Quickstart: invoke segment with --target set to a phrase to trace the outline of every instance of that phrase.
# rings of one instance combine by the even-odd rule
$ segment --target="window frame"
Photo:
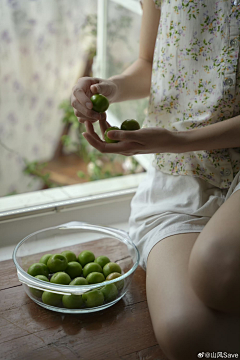
[[[86,222],[108,226],[112,224],[126,224],[122,227],[126,227],[130,213],[130,203],[138,187],[147,173],[140,173],[96,181],[93,182],[67,186],[53,189],[42,190],[0,198],[0,253],[4,248],[7,253],[26,235],[35,231],[57,224],[63,223],[71,215],[70,220],[79,220],[79,216]],[[107,32],[107,10],[109,1],[114,2],[141,16],[142,11],[139,0],[102,0],[98,2],[98,22],[97,53],[93,68],[94,76],[103,77],[106,75],[106,54]],[[147,170],[151,164],[152,154],[148,155],[135,155],[136,160]],[[120,125],[120,120],[115,117],[109,110],[108,117],[113,125]],[[104,211],[100,210],[104,207]]]
[[[109,2],[112,2],[122,6],[130,11],[142,16],[142,11],[141,4],[139,0],[102,0],[98,2],[97,15],[98,17],[97,30],[97,45],[96,56],[94,60],[93,67],[93,76],[101,78],[106,78],[107,76],[106,66],[107,62],[107,24],[108,8]],[[152,163],[153,158],[153,154],[143,154],[139,155],[132,155],[139,163],[144,169],[148,170]],[[119,119],[111,112],[110,108],[107,112],[107,116],[112,126],[120,126],[123,121]]]

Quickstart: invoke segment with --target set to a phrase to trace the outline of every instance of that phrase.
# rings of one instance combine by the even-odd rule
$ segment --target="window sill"
[[[95,181],[81,184],[65,186],[53,189],[42,190],[23,194],[9,196],[0,198],[0,222],[6,220],[29,215],[44,213],[55,210],[59,211],[64,208],[76,207],[85,202],[102,198],[110,197],[113,193],[115,197],[117,191],[119,194],[135,191],[139,184],[145,176],[145,172],[144,173],[136,174]]]
[[[0,230],[1,235],[0,252],[0,261],[11,258],[14,247],[26,236],[36,231],[46,228],[59,225],[71,221],[80,221],[98,225],[114,227],[128,231],[128,221],[130,214],[130,204],[133,197],[139,184],[145,177],[147,173],[140,173],[126,176],[96,181],[89,183],[68,186],[56,189],[43,190],[26,194],[16,195],[0,199],[0,209],[5,211],[0,212]]]

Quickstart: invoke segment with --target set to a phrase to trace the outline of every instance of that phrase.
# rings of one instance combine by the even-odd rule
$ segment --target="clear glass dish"
[[[137,249],[126,232],[121,230],[93,225],[74,221],[69,223],[42,230],[29,235],[19,242],[15,248],[13,254],[13,258],[17,271],[18,278],[28,296],[36,303],[41,306],[50,310],[65,313],[88,313],[103,310],[113,305],[121,299],[127,292],[134,273],[139,263],[139,253]],[[40,280],[32,276],[27,273],[29,266],[39,261],[44,254],[50,253],[55,254],[65,250],[72,250],[77,256],[84,250],[88,250],[93,252],[96,257],[103,255],[109,257],[110,261],[119,264],[122,270],[121,276],[112,280],[90,285],[62,285]],[[42,291],[46,291],[63,295],[80,295],[94,289],[100,289],[104,286],[111,283],[115,284],[122,281],[123,286],[118,292],[117,296],[112,302],[104,302],[101,306],[73,309],[65,308],[62,303],[58,306],[53,306],[45,304],[40,297],[35,296],[31,290],[33,288]]]

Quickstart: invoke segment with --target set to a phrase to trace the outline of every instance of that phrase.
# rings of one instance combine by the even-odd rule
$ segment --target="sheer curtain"
[[[84,65],[83,62],[86,51],[92,39],[83,31],[82,26],[88,14],[96,14],[98,0],[0,0],[0,197],[14,191],[21,193],[38,189],[40,184],[36,182],[29,188],[29,177],[23,174],[24,164],[23,159],[43,161],[48,160],[52,155],[61,132],[62,126],[61,119],[63,111],[58,108],[62,100],[69,98],[72,88]]]

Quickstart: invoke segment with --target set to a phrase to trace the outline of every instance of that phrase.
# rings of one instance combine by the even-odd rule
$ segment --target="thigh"
[[[214,214],[203,229],[194,246],[193,251],[199,251],[203,249],[205,244],[209,246],[211,243],[214,247],[216,245],[215,240],[217,239],[218,244],[220,241],[224,247],[232,248],[239,251],[240,247],[240,189],[231,195],[220,207]]]
[[[240,296],[240,291],[239,287],[240,279],[240,189],[232,194],[216,212],[208,222],[197,239],[193,247],[190,258],[189,267],[189,271],[192,285],[198,295],[205,303],[212,307],[221,311],[234,312],[239,312]]]
[[[199,234],[195,233],[189,233],[175,235],[164,239],[155,245],[149,255],[147,265],[147,300],[154,330],[157,339],[162,349],[170,359],[196,359],[196,354],[204,350],[211,351],[236,351],[239,333],[238,329],[239,323],[236,317],[214,311],[206,307],[196,295],[190,284],[188,269],[189,258],[194,244]]]

